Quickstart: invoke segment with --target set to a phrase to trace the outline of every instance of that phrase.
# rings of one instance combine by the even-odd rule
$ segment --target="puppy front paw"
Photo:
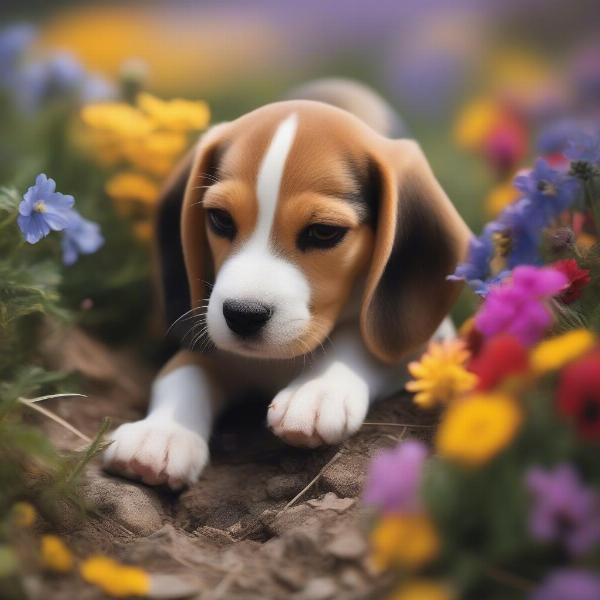
[[[209,453],[206,441],[197,434],[176,423],[162,423],[148,418],[140,421],[121,425],[108,438],[112,442],[104,454],[103,461],[105,470],[133,479],[140,479],[148,485],[167,485],[174,490],[178,490],[197,481],[208,460]]]
[[[323,444],[337,444],[357,431],[361,426],[367,413],[369,402],[369,391],[366,382],[347,367],[338,364],[331,367],[323,375],[301,383],[293,384],[279,392],[270,405],[267,418],[269,426],[276,435],[288,443],[295,446],[316,447]]]

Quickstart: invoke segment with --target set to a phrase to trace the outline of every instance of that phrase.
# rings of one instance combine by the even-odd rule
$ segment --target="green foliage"
[[[78,325],[93,330],[96,335],[119,340],[137,340],[144,329],[149,309],[149,258],[147,249],[134,240],[129,222],[117,213],[104,192],[105,174],[91,164],[73,142],[73,133],[78,121],[79,106],[72,96],[57,97],[34,113],[25,115],[0,91],[0,290],[0,597],[7,593],[19,597],[22,592],[19,577],[23,564],[17,542],[12,539],[11,509],[16,501],[27,500],[49,521],[68,505],[84,513],[77,491],[85,466],[102,449],[102,437],[109,424],[103,423],[92,443],[79,452],[59,452],[32,418],[33,410],[26,405],[40,395],[79,390],[72,374],[47,369],[40,342],[49,325],[68,327]],[[107,241],[97,254],[82,256],[73,267],[62,263],[61,233],[52,232],[33,246],[25,242],[17,222],[19,203],[40,172],[57,181],[57,191],[74,196],[77,210],[86,218],[99,223]]]

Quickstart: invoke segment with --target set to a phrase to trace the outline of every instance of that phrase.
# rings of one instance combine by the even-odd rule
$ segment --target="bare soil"
[[[155,593],[162,597],[186,596],[203,600],[311,600],[379,598],[385,594],[390,578],[374,572],[368,560],[368,531],[372,516],[359,499],[370,458],[379,450],[407,437],[429,438],[436,415],[418,413],[405,394],[376,403],[359,433],[340,446],[311,450],[291,449],[272,435],[265,426],[266,404],[250,401],[222,418],[211,441],[211,461],[198,484],[178,495],[103,474],[97,460],[88,470],[84,494],[92,512],[85,519],[67,509],[59,511],[59,528],[79,558],[102,552],[127,563],[139,565],[157,576]],[[48,343],[55,366],[76,370],[83,376],[89,397],[48,400],[45,406],[89,437],[93,437],[103,418],[109,416],[114,426],[144,415],[146,393],[152,374],[126,354],[114,352],[76,329],[64,337],[49,336]],[[38,583],[36,596],[58,600],[92,600],[104,597],[103,593],[73,576],[45,577]],[[60,448],[81,448],[83,441],[60,425],[40,416],[39,421]]]

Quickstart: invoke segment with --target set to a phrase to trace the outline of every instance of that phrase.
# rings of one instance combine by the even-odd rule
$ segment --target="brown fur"
[[[293,347],[297,355],[315,347],[329,334],[342,310],[359,275],[368,272],[361,317],[361,330],[367,347],[381,360],[396,360],[431,337],[455,299],[459,286],[445,280],[465,252],[469,231],[435,179],[421,151],[413,141],[385,139],[356,118],[341,110],[318,102],[292,101],[269,105],[209,131],[199,143],[186,188],[181,216],[182,241],[192,307],[200,306],[207,296],[206,283],[212,279],[228,256],[253,232],[257,217],[256,179],[261,161],[279,122],[294,112],[298,114],[299,127],[285,167],[273,231],[273,246],[301,269],[311,285],[311,327]],[[301,252],[295,242],[300,231],[311,222],[338,224],[351,228],[341,244],[329,250]],[[239,231],[233,243],[205,231],[204,207],[226,209],[234,218]],[[366,182],[369,169],[373,170],[377,192],[377,221],[374,228],[364,219],[359,206],[347,200],[367,193],[356,176]]]

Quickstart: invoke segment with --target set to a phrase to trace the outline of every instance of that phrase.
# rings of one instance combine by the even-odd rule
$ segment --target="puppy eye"
[[[216,235],[232,240],[234,238],[237,232],[236,226],[232,216],[227,211],[220,209],[209,209],[207,212],[209,226]]]
[[[347,227],[338,226],[323,224],[314,224],[306,227],[301,233],[298,240],[298,245],[301,250],[306,250],[311,248],[322,249],[332,248],[342,240],[348,231]]]

